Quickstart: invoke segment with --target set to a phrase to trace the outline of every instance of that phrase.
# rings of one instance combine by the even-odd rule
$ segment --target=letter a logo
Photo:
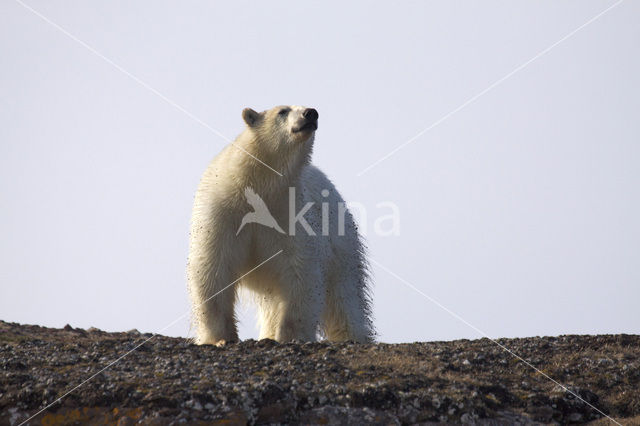
[[[251,187],[247,187],[244,192],[247,202],[253,207],[254,211],[246,214],[243,218],[240,226],[236,234],[236,236],[247,223],[257,223],[274,229],[281,233],[285,233],[278,224],[268,209],[264,201],[255,193]]]

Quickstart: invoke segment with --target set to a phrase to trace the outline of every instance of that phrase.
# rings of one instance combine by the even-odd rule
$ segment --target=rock
[[[578,398],[558,386],[487,339],[404,344],[294,343],[280,344],[270,340],[237,342],[222,347],[193,345],[189,340],[158,335],[130,353],[142,340],[136,329],[125,333],[108,333],[93,328],[83,332],[68,326],[61,330],[0,322],[0,425],[19,423],[74,387],[83,384],[38,417],[32,423],[180,424],[407,424],[441,422],[471,424],[586,423],[603,417],[588,404],[622,420],[640,416],[640,371],[640,336],[564,336],[498,340],[502,344],[531,362],[541,371],[567,386]]]
[[[533,407],[528,410],[528,412],[535,421],[543,422],[546,423],[552,421],[554,411],[552,407],[545,405],[546,406]]]
[[[568,421],[572,423],[574,423],[581,422],[583,418],[583,415],[580,413],[571,413],[567,418]]]

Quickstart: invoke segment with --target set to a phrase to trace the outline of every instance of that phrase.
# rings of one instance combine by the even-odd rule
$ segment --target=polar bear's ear
[[[242,112],[242,117],[245,122],[249,127],[253,127],[257,125],[260,121],[262,117],[262,114],[257,112],[250,108],[245,108]]]

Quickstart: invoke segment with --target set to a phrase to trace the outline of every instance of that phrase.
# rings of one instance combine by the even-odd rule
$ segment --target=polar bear
[[[195,198],[191,222],[188,267],[188,284],[192,305],[193,324],[196,329],[196,343],[221,345],[239,340],[234,310],[238,289],[248,290],[256,296],[259,315],[260,339],[314,341],[320,336],[332,341],[372,342],[375,336],[371,315],[370,282],[364,248],[352,216],[332,182],[310,162],[318,119],[317,110],[300,106],[281,106],[259,113],[246,107],[241,114],[247,128],[211,162],[201,179]]]

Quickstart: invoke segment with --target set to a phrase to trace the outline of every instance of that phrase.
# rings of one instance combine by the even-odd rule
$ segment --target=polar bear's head
[[[283,149],[294,148],[313,141],[314,134],[318,127],[318,112],[314,109],[301,106],[279,106],[259,113],[250,108],[245,108],[241,114],[250,131],[260,138],[262,143],[271,143],[276,144],[270,148],[280,151],[282,147]]]
[[[318,112],[314,109],[301,106],[280,106],[261,112],[257,112],[249,108],[243,109],[242,116],[247,126],[242,138],[247,144],[246,148],[257,158],[273,167],[281,169],[283,173],[289,174],[294,173],[302,165],[309,162],[316,131],[318,127]]]

